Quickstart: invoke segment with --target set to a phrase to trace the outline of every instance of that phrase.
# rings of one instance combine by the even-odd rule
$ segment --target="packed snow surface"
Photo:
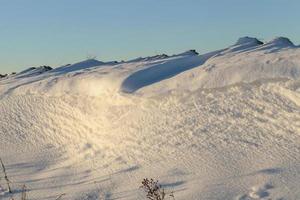
[[[52,69],[43,67],[29,69],[0,79],[0,156],[5,164],[8,176],[12,184],[14,200],[20,198],[22,185],[26,184],[28,199],[57,199],[61,194],[63,199],[145,199],[145,195],[140,187],[142,179],[147,177],[159,180],[167,192],[174,192],[175,200],[204,200],[208,199],[227,200],[279,200],[300,199],[300,48],[294,45],[289,39],[280,37],[264,44],[255,38],[243,37],[230,47],[201,55],[192,50],[180,54],[169,56],[165,54],[136,59],[126,62],[103,62],[92,59]],[[7,192],[5,182],[1,173],[0,186],[0,199],[9,199],[13,196]]]

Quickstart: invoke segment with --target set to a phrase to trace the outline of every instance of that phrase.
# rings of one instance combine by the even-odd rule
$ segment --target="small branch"
[[[9,193],[13,193],[12,192],[10,185],[10,182],[7,175],[5,167],[1,158],[0,159],[0,163],[1,161],[2,168],[4,175],[4,177],[6,181],[9,192]]]
[[[167,195],[172,198],[175,199],[173,192],[172,192],[169,194],[166,193],[164,189],[159,183],[158,181],[154,181],[153,179],[144,178],[146,179],[143,179],[142,184],[140,188],[141,188],[145,191],[146,195],[146,198],[150,200],[165,200]]]
[[[25,184],[24,184],[22,188],[22,193],[21,200],[26,200],[26,192],[27,190]]]
[[[64,193],[60,195],[54,200],[59,200],[65,195],[67,194]]]

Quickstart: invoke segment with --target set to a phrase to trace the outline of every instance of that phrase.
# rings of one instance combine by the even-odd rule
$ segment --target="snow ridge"
[[[144,194],[139,189],[141,180],[146,177],[158,179],[167,192],[174,191],[176,200],[223,199],[237,200],[300,199],[300,134],[300,48],[296,47],[287,38],[278,38],[264,44],[255,38],[243,37],[230,47],[200,55],[193,50],[170,56],[164,54],[123,62],[106,62],[90,59],[81,62],[52,69],[45,67],[29,69],[14,75],[10,75],[0,79],[0,152],[15,190],[19,191],[19,185],[26,184],[31,199],[55,199],[64,192],[66,200],[97,199],[144,199]],[[0,199],[8,200],[13,197],[0,186]]]
[[[242,45],[252,43],[250,44],[261,45],[264,43],[260,41],[256,38],[254,38],[246,36],[247,37],[242,37],[238,39],[238,41],[234,44],[237,45]]]

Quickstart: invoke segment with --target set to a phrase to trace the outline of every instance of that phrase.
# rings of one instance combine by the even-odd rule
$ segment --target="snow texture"
[[[143,191],[139,189],[142,179],[147,177],[159,180],[168,193],[173,191],[177,200],[197,200],[201,199],[234,200],[300,199],[300,49],[285,38],[277,38],[265,44],[254,38],[244,37],[228,48],[200,55],[193,51],[171,56],[165,54],[118,63],[114,62],[103,62],[92,59],[54,69],[34,68],[0,79],[0,155],[4,162],[14,191],[14,199],[19,199],[22,183],[27,185],[29,199],[56,199],[59,195],[64,194],[63,199],[145,199]],[[0,179],[0,199],[8,199],[13,196],[6,191],[4,179]]]

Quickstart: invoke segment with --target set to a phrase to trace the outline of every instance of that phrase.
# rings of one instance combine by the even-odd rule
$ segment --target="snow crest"
[[[103,62],[95,60],[89,60],[49,70],[45,68],[31,68],[18,74],[10,75],[0,79],[0,151],[13,187],[23,184],[28,188],[28,196],[33,199],[55,199],[63,193],[66,200],[89,199],[144,199],[144,194],[139,190],[140,182],[146,177],[159,179],[166,192],[174,191],[175,198],[179,200],[220,199],[252,200],[259,199],[298,199],[300,192],[300,138],[300,49],[282,37],[263,44],[255,38],[244,37],[231,47],[200,55],[193,51],[170,56],[164,54],[122,62]],[[0,187],[0,199],[11,199],[11,195]]]

